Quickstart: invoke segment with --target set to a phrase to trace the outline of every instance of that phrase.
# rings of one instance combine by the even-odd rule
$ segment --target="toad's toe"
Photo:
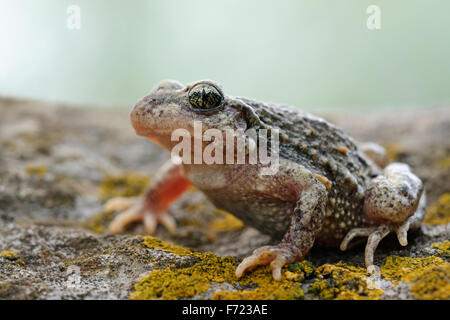
[[[239,265],[236,270],[236,275],[238,279],[248,270],[250,270],[260,265],[265,265],[270,264],[270,266],[274,280],[279,281],[281,280],[281,268],[292,260],[290,256],[291,254],[287,249],[275,246],[266,246],[258,249],[254,251],[252,255],[244,259]]]

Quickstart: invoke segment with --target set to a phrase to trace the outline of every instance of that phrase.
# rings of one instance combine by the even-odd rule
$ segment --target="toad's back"
[[[372,177],[380,174],[381,170],[360,151],[354,141],[340,129],[322,119],[303,112],[294,110],[287,107],[271,105],[244,98],[239,98],[256,110],[262,122],[272,127],[280,128],[280,157],[300,164],[315,174],[326,177],[331,183],[323,226],[317,238],[318,243],[334,245],[341,240],[350,229],[365,225],[363,211],[364,197],[367,183]]]

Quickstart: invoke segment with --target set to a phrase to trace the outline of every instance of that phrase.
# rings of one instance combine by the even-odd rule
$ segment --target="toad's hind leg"
[[[363,143],[358,143],[358,148],[371,160],[377,165],[381,168],[385,168],[388,163],[388,159],[386,150],[381,146],[380,145],[373,142],[365,142]]]
[[[174,220],[171,216],[167,214],[167,210],[171,203],[181,196],[191,183],[184,177],[182,167],[169,161],[160,169],[159,174],[154,180],[150,187],[143,196],[135,198],[116,198],[112,199],[105,204],[105,210],[110,211],[117,210],[122,212],[110,223],[109,229],[111,233],[118,233],[122,231],[127,224],[137,221],[142,221],[148,234],[153,234],[159,222],[163,224],[171,233],[175,233],[176,229],[176,225]]]
[[[340,245],[341,250],[346,250],[351,240],[356,237],[361,236],[367,236],[368,240],[365,251],[365,262],[369,272],[374,268],[373,260],[375,251],[380,241],[387,235],[392,232],[396,232],[399,243],[403,246],[407,246],[407,232],[412,227],[417,227],[424,216],[426,201],[421,180],[411,172],[408,165],[400,163],[393,163],[384,168],[384,175],[376,177],[369,183],[367,188],[364,206],[364,214],[367,222],[374,227],[362,228],[357,228],[350,230]]]

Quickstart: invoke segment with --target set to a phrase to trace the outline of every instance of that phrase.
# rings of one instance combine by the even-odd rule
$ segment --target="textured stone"
[[[158,168],[169,156],[147,140],[137,137],[129,124],[128,112],[119,110],[72,108],[40,102],[0,99],[0,254],[0,299],[128,299],[135,290],[135,285],[153,270],[165,270],[171,265],[180,270],[208,263],[205,257],[197,254],[180,255],[165,249],[154,249],[136,235],[144,233],[141,225],[132,226],[125,235],[109,236],[106,226],[115,214],[102,212],[102,201],[115,194],[134,195],[142,189],[146,177],[152,177]],[[355,113],[351,116],[331,114],[324,117],[340,126],[358,140],[377,142],[387,147],[391,159],[409,163],[425,183],[429,206],[438,201],[439,197],[450,191],[450,170],[448,158],[450,153],[450,108],[430,111],[393,112],[381,112],[370,115]],[[278,298],[304,296],[299,294],[298,281],[302,283],[305,299],[330,298],[353,298],[362,297],[347,287],[346,276],[354,283],[357,276],[362,281],[371,298],[404,299],[422,298],[410,290],[412,284],[402,281],[396,286],[384,277],[362,277],[360,267],[364,266],[363,247],[359,246],[344,252],[334,249],[313,248],[306,258],[314,271],[306,272],[303,265],[289,266],[288,277],[297,287],[295,294],[286,289]],[[155,236],[174,244],[224,256],[243,257],[259,246],[270,243],[271,239],[251,228],[241,226],[223,212],[216,210],[197,190],[191,189],[171,207],[170,212],[177,221],[179,232],[173,237],[160,226]],[[450,224],[427,224],[409,238],[409,245],[402,248],[393,237],[385,239],[376,251],[375,264],[383,266],[388,256],[424,258],[434,255],[448,264],[448,256],[431,246],[449,239]],[[224,282],[212,281],[206,290],[191,298],[251,297],[251,285],[234,283],[226,278]],[[337,274],[344,276],[330,287],[323,287],[325,280]],[[371,286],[385,291],[381,296],[373,290]],[[267,283],[259,278],[258,283]],[[426,297],[436,297],[428,293]]]

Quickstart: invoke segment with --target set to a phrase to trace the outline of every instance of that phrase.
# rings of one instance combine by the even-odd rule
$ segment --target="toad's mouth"
[[[141,125],[137,123],[132,121],[132,125],[135,131],[138,136],[142,136],[148,139],[152,142],[161,147],[166,149],[170,149],[173,143],[171,140],[173,129],[172,127],[161,128],[160,126],[151,126]]]
[[[154,137],[147,137],[149,140],[157,145],[162,148],[166,148],[166,146],[162,144],[162,142],[156,138]]]
[[[130,113],[130,120],[131,124],[135,131],[137,135],[146,137],[151,138],[159,141],[161,137],[166,136],[170,137],[173,130],[177,128],[177,123],[172,119],[168,119],[167,116],[161,115],[156,116],[153,114],[152,107],[147,104],[146,102],[141,100],[134,106]]]

